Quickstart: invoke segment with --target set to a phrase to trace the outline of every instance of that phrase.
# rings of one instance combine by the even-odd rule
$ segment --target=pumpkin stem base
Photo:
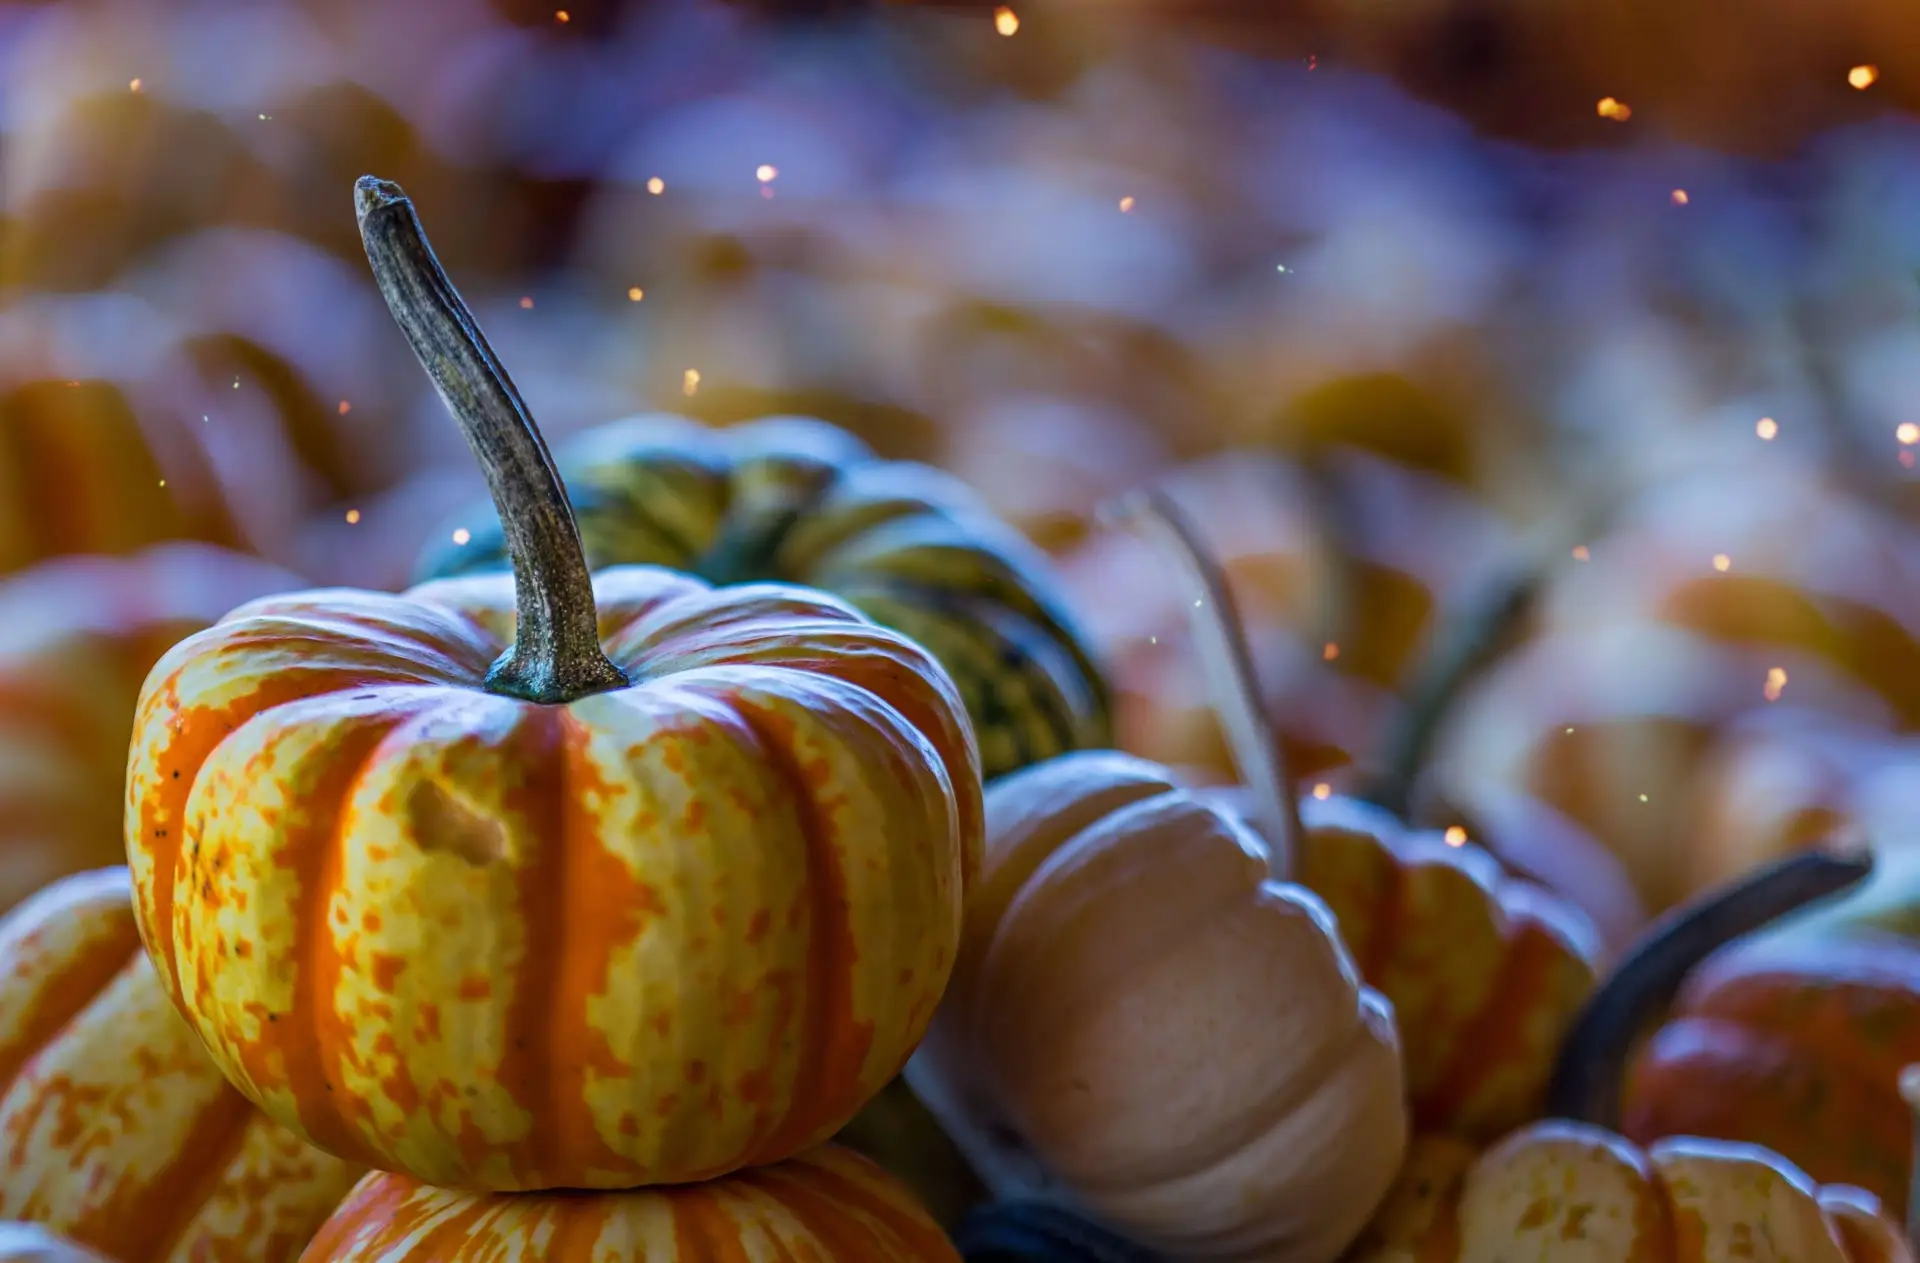
[[[591,577],[566,489],[535,422],[431,248],[413,205],[398,185],[366,175],[355,184],[356,217],[375,280],[393,316],[462,432],[485,476],[504,532],[514,575],[518,619],[514,643],[485,678],[488,691],[542,704],[563,704],[591,694],[626,687],[628,680],[602,649]]]

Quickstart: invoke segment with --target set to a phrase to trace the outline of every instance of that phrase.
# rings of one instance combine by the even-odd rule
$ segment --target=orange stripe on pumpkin
[[[800,1038],[800,1060],[785,1116],[779,1125],[744,1157],[744,1165],[752,1166],[787,1156],[819,1127],[822,1119],[837,1114],[858,1086],[861,1067],[871,1045],[872,1025],[854,1021],[851,978],[858,958],[844,874],[831,827],[819,811],[817,778],[801,765],[792,749],[796,734],[793,720],[768,707],[735,697],[735,708],[763,744],[769,769],[790,787],[807,855],[811,929],[804,975],[806,980]]]
[[[1538,1050],[1528,1059],[1528,1035],[1523,1019],[1549,989],[1556,964],[1564,955],[1564,946],[1540,921],[1523,914],[1507,927],[1501,970],[1486,1005],[1464,1026],[1454,1058],[1436,1084],[1413,1103],[1418,1130],[1438,1130],[1461,1121],[1461,1112],[1487,1077],[1527,1060],[1539,1065],[1543,1084],[1549,1067],[1546,1050]]]
[[[114,869],[78,878],[46,891],[15,910],[8,923],[9,935],[0,944],[0,958],[12,964],[8,985],[29,984],[36,995],[24,1021],[9,1037],[0,1040],[0,1092],[13,1083],[27,1064],[57,1033],[88,1007],[142,949],[129,902],[129,888],[124,870]],[[88,933],[64,958],[50,961],[21,960],[54,920],[86,917]]]
[[[230,1088],[224,1088],[211,1106],[198,1115],[179,1150],[136,1195],[104,1203],[66,1229],[67,1235],[123,1263],[162,1263],[169,1258],[174,1247],[222,1179],[244,1141],[249,1123],[257,1116],[252,1104]]]
[[[950,1242],[917,1208],[904,1203],[898,1193],[874,1178],[880,1172],[865,1160],[849,1153],[817,1152],[801,1166],[768,1168],[750,1175],[755,1181],[768,1186],[824,1244],[835,1245],[836,1226],[848,1223],[842,1207],[851,1207],[870,1217],[907,1247],[911,1258],[924,1259],[956,1256]],[[893,1243],[864,1234],[868,1239],[850,1245],[874,1251],[871,1257],[892,1257],[882,1252]],[[836,1249],[831,1256],[837,1260],[861,1255],[845,1254]]]

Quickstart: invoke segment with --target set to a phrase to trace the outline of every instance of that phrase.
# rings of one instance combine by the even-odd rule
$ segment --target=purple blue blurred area
[[[1711,42],[1713,3],[1677,10],[1666,58],[1703,40],[1694,78],[1642,68],[1595,102],[1644,32],[1576,0],[1483,32],[1481,60],[1440,64],[1467,31],[1457,5],[1416,6],[1427,18],[1312,5],[1254,40],[1214,22],[1094,20],[1068,0],[998,16],[986,5],[568,4],[91,1],[0,6],[0,422],[0,569],[185,536],[242,548],[315,582],[397,587],[482,490],[477,472],[372,287],[348,197],[364,172],[399,181],[551,439],[633,412],[678,411],[718,425],[776,412],[813,414],[851,429],[885,455],[947,466],[1056,557],[1065,587],[1113,662],[1127,744],[1185,767],[1226,766],[1162,572],[1135,541],[1099,528],[1096,505],[1151,480],[1187,499],[1239,588],[1275,709],[1309,771],[1360,760],[1401,705],[1408,662],[1501,561],[1581,504],[1626,496],[1637,506],[1555,579],[1530,645],[1487,684],[1488,707],[1518,688],[1540,714],[1464,738],[1454,801],[1532,775],[1516,764],[1559,714],[1639,706],[1720,725],[1762,703],[1768,669],[1786,672],[1786,697],[1880,731],[1908,720],[1843,671],[1759,659],[1705,668],[1649,627],[1708,560],[1878,606],[1898,627],[1920,628],[1912,532],[1920,401],[1920,121],[1908,114],[1919,39],[1870,0],[1756,22],[1738,48]],[[1358,638],[1325,627],[1302,462],[1342,485],[1345,553],[1393,580]],[[140,492],[72,493],[113,434],[137,435]],[[1607,35],[1552,72],[1551,43],[1591,21]],[[1630,703],[1605,673],[1635,663],[1647,696]],[[1630,824],[1547,793],[1591,829]],[[1759,76],[1778,108],[1741,107]]]

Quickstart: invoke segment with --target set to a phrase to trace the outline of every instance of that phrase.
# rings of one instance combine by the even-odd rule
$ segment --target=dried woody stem
[[[1859,883],[1873,871],[1871,854],[1812,851],[1798,854],[1761,868],[1727,887],[1674,910],[1656,923],[1590,998],[1563,1043],[1548,1097],[1549,1114],[1615,1129],[1619,1123],[1621,1082],[1630,1051],[1646,1026],[1660,1017],[1677,996],[1691,971],[1719,948],[1805,905],[1836,894]]]
[[[1213,700],[1242,780],[1254,794],[1261,825],[1269,843],[1270,867],[1276,879],[1287,880],[1300,846],[1301,828],[1294,788],[1288,776],[1280,743],[1262,710],[1256,672],[1239,615],[1223,572],[1207,553],[1196,530],[1179,507],[1162,489],[1148,488],[1125,495],[1105,508],[1103,516],[1153,542],[1177,566],[1193,593],[1187,606],[1190,625]]]
[[[518,624],[514,643],[490,671],[485,685],[491,692],[554,705],[626,685],[627,680],[601,649],[591,578],[564,485],[529,411],[433,252],[410,200],[397,185],[365,175],[355,183],[356,214],[373,274],[391,312],[464,435],[484,473],[504,531],[515,580]]]

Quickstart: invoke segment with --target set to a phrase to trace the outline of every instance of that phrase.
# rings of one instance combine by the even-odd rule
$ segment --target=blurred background
[[[1167,569],[1136,540],[1101,528],[1093,509],[1122,489],[1161,480],[1188,505],[1235,583],[1273,713],[1308,783],[1339,787],[1387,761],[1430,664],[1520,570],[1534,591],[1422,746],[1414,814],[1485,838],[1512,864],[1575,891],[1612,939],[1706,882],[1842,826],[1897,831],[1911,818],[1906,733],[1919,718],[1920,175],[1920,12],[1894,0],[1633,6],[1582,0],[1264,6],[972,5],[310,0],[0,4],[0,573],[187,538],[244,551],[307,582],[400,587],[482,490],[476,470],[372,286],[350,208],[355,176],[397,179],[551,439],[635,411],[677,411],[718,425],[776,412],[823,416],[889,455],[951,468],[1045,549],[1115,677],[1123,745],[1218,780],[1230,775]]]

